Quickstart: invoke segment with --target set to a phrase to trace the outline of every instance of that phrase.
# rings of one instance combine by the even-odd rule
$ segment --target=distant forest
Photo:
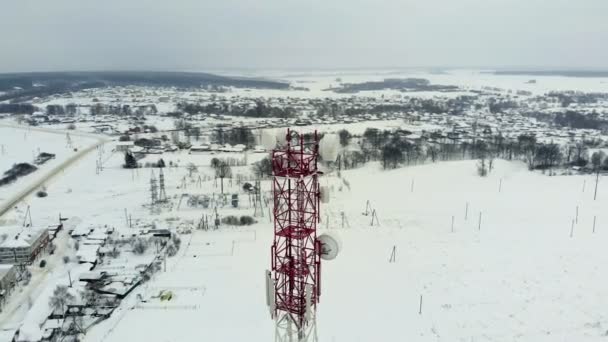
[[[521,76],[525,75],[534,76],[557,76],[570,77],[593,78],[601,78],[608,77],[608,71],[604,70],[595,70],[597,71],[589,70],[532,70],[528,71],[518,70],[508,70],[506,71],[496,71],[491,73],[498,75],[512,75]]]
[[[255,107],[251,108],[243,108],[239,106],[230,106],[219,103],[213,103],[205,105],[182,102],[177,104],[178,111],[179,110],[189,114],[206,113],[210,113],[261,118],[288,118],[296,116],[296,110],[292,107],[277,107],[268,105],[261,101],[256,101]]]
[[[286,83],[258,79],[226,77],[205,73],[170,72],[37,72],[35,73],[22,73],[0,74],[0,92],[5,93],[0,95],[0,101],[23,102],[38,97],[77,91],[84,89],[97,88],[109,86],[125,86],[130,85],[191,88],[214,86],[214,87],[225,86],[244,88],[279,89],[288,89],[290,84]]]
[[[436,85],[431,84],[429,80],[417,78],[409,78],[405,79],[385,79],[382,81],[367,82],[359,83],[348,83],[329,89],[337,93],[356,93],[360,91],[373,91],[389,89],[403,91],[441,91],[445,92],[456,91],[460,88],[456,86]]]

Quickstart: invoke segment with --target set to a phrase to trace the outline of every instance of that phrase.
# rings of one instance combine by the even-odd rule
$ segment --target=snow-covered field
[[[604,247],[608,241],[608,185],[601,176],[594,201],[595,176],[551,176],[529,171],[523,163],[498,160],[488,178],[477,176],[476,161],[441,162],[385,171],[375,162],[358,169],[324,174],[320,183],[331,189],[330,202],[321,206],[321,232],[329,231],[341,237],[343,250],[336,260],[322,263],[322,299],[318,307],[317,330],[320,341],[604,341],[608,332],[608,289],[603,285],[603,266],[608,260]],[[263,271],[269,268],[273,227],[266,206],[256,224],[243,228],[223,226],[217,231],[194,230],[191,234],[181,234],[182,244],[176,256],[169,257],[162,270],[127,296],[110,318],[90,328],[83,340],[93,342],[148,341],[272,341],[276,330],[266,307]],[[219,207],[218,215],[254,215],[254,210],[237,177],[252,181],[250,166],[266,154],[189,154],[185,151],[146,156],[142,164],[165,160],[164,176],[169,203],[160,211],[150,210],[150,179],[159,177],[158,168],[123,169],[124,154],[113,152],[115,142],[110,142],[65,169],[46,186],[49,194],[45,199],[30,195],[0,219],[4,225],[21,225],[28,205],[36,227],[56,223],[58,215],[70,218],[69,225],[109,225],[128,237],[151,225],[175,230],[181,224],[196,226],[202,217],[215,215],[212,209],[188,208],[186,195],[218,195],[222,186],[213,180],[212,157],[246,160],[249,165],[232,167],[235,181],[224,180],[225,193],[240,195],[239,208]],[[476,90],[487,86],[541,93],[556,89],[608,91],[607,80],[474,74],[468,71],[434,74],[396,71],[371,73],[269,74],[274,79],[288,79],[312,90],[308,92],[234,90],[229,96],[352,96],[321,91],[337,82],[356,82],[395,77],[424,77],[438,84],[454,84]],[[45,270],[32,265],[33,277],[29,286],[21,286],[11,295],[0,316],[0,342],[3,329],[37,326],[46,317],[49,299],[57,284],[68,284],[68,269],[75,280],[86,268],[74,262],[60,263],[61,254],[74,256],[72,241],[64,231],[57,241],[57,255],[44,257],[49,263]],[[98,142],[96,136],[72,134],[70,148],[65,133],[0,127],[0,167],[3,171],[17,162],[31,162],[37,152],[55,153],[58,157],[23,179],[0,189],[0,205],[74,155],[73,147],[81,150]],[[295,129],[334,132],[344,127],[354,134],[362,134],[367,127],[417,129],[398,119],[337,125],[320,125]],[[148,121],[162,129],[173,129],[173,119],[150,116]],[[172,301],[161,302],[158,296],[161,291],[172,291]],[[265,199],[269,199],[270,181],[261,182]],[[366,204],[377,213],[379,222],[373,223]],[[77,124],[79,132],[91,130],[91,123]],[[387,91],[362,96],[406,95]],[[103,161],[103,170],[95,172],[98,161]],[[135,225],[130,228],[125,217],[131,217]],[[197,167],[196,172],[187,170],[191,163]],[[127,129],[126,121],[117,127]]]
[[[553,76],[505,75],[495,75],[490,71],[459,69],[447,70],[440,72],[431,72],[424,70],[378,70],[308,71],[297,72],[281,70],[265,70],[251,71],[248,76],[264,76],[269,78],[291,82],[296,86],[307,88],[311,91],[287,91],[271,90],[265,91],[265,96],[317,97],[321,96],[334,97],[348,97],[352,94],[338,94],[323,90],[342,83],[359,83],[371,81],[379,81],[391,78],[426,78],[433,84],[461,86],[464,92],[447,93],[429,92],[369,91],[360,93],[366,96],[394,96],[407,95],[416,97],[449,96],[457,96],[472,90],[480,90],[488,87],[514,91],[520,90],[529,91],[537,95],[552,91],[571,90],[593,92],[608,92],[608,78],[593,78]],[[249,90],[234,90],[234,94],[240,96],[251,95]],[[226,75],[235,75],[230,71],[218,71]],[[529,83],[530,80],[536,80],[536,83]]]
[[[603,341],[608,322],[604,309],[608,293],[602,281],[601,267],[608,259],[604,251],[608,226],[604,208],[608,199],[608,185],[600,182],[598,201],[593,201],[592,177],[551,177],[528,172],[523,164],[500,162],[491,176],[483,179],[476,176],[474,162],[451,162],[438,165],[428,165],[385,172],[377,171],[377,165],[343,173],[352,188],[339,190],[339,179],[329,176],[322,182],[334,185],[331,203],[325,207],[323,228],[337,232],[343,241],[344,250],[337,260],[323,263],[323,292],[317,320],[320,341],[370,341],[374,340],[459,341]],[[252,229],[215,233],[195,232],[178,258],[171,259],[166,271],[149,283],[148,289],[173,289],[180,301],[165,307],[129,309],[92,330],[87,341],[164,341],[169,340],[194,341],[201,336],[210,341],[229,341],[238,340],[267,341],[273,338],[274,329],[265,307],[262,270],[268,267],[271,225],[263,221]],[[370,226],[370,216],[363,215],[367,199],[378,213],[381,225]],[[580,213],[571,237],[571,229],[577,205]],[[388,263],[394,245],[397,253],[396,263]],[[341,211],[345,212],[349,227],[342,228]],[[593,216],[597,216],[596,232],[592,233]],[[146,321],[146,329],[132,329]],[[466,221],[464,217],[468,201],[469,207]],[[423,296],[422,314],[418,309]],[[453,232],[451,225],[452,215],[455,220]]]
[[[94,144],[100,139],[92,136],[84,136],[72,131],[69,136],[70,143],[68,145],[68,137],[66,132],[25,128],[18,128],[14,126],[0,126],[0,172],[8,171],[15,163],[27,163],[34,164],[34,159],[42,152],[55,154],[55,158],[42,165],[37,166],[38,170],[26,176],[18,178],[14,183],[0,187],[0,206],[22,191],[30,184],[43,180],[56,168],[78,153],[77,152]]]
[[[318,314],[318,333],[321,341],[411,340],[424,341],[449,340],[456,341],[603,341],[608,322],[604,309],[608,292],[602,282],[602,266],[608,259],[604,251],[608,218],[603,209],[608,203],[608,184],[600,180],[597,201],[593,200],[594,178],[589,176],[549,176],[529,172],[522,163],[499,161],[489,178],[481,178],[476,175],[475,163],[466,161],[424,165],[382,172],[376,164],[342,173],[350,185],[350,190],[334,175],[326,175],[321,182],[333,188],[330,203],[322,207],[322,230],[328,229],[340,235],[344,249],[338,259],[323,264],[323,292]],[[202,338],[209,341],[232,341],[237,340],[268,341],[274,337],[274,326],[265,307],[263,270],[268,268],[272,229],[267,216],[257,218],[259,223],[246,229],[226,228],[216,232],[195,231],[182,237],[184,243],[177,256],[168,259],[166,270],[128,297],[118,311],[88,332],[86,341],[193,341]],[[141,206],[148,198],[150,169],[130,170],[121,169],[122,155],[105,153],[106,167],[98,176],[94,171],[96,156],[90,155],[49,186],[50,198],[28,198],[36,221],[52,220],[60,210],[66,216],[76,216],[85,222],[105,222],[125,231],[124,208],[137,220],[154,220],[161,223],[170,217],[194,220],[211,211],[173,208],[158,215]],[[199,164],[199,174],[210,175],[209,155],[165,154],[163,159],[179,163],[180,167],[165,169],[168,195],[177,202],[176,195],[187,192],[209,193],[218,191],[211,180],[197,186],[193,178],[184,190],[182,183],[187,173],[183,165],[190,162]],[[171,303],[138,303],[136,293],[148,298],[163,289],[173,291],[175,298]],[[370,216],[363,215],[368,200],[379,216],[380,225],[370,226]],[[221,214],[253,214],[245,203],[242,209],[222,209]],[[396,262],[388,263],[393,246],[396,250]],[[234,184],[226,187],[230,193],[240,191]],[[570,234],[578,205],[580,214]],[[594,215],[596,219],[596,232],[592,233]],[[347,219],[342,228],[341,211]],[[269,191],[269,182],[262,185]]]

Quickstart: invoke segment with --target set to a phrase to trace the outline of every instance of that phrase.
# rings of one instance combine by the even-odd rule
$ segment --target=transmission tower
[[[158,202],[158,186],[156,178],[153,171],[152,171],[151,175],[150,184],[151,204],[154,205]]]
[[[161,202],[165,202],[167,201],[167,197],[165,187],[164,175],[163,170],[164,169],[160,168],[159,172],[159,190],[158,201]]]
[[[262,217],[264,216],[263,211],[263,206],[261,194],[261,183],[260,179],[255,181],[254,192],[254,217]]]
[[[320,295],[320,273],[321,247],[317,237],[317,224],[319,220],[319,189],[318,178],[321,173],[318,169],[317,162],[319,151],[318,137],[316,131],[311,142],[305,142],[304,137],[288,130],[286,146],[272,152],[274,206],[274,241],[271,249],[272,263],[273,302],[271,306],[271,313],[278,323],[293,325],[299,342],[304,340]]]

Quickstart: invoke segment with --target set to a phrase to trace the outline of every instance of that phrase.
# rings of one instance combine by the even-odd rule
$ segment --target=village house
[[[49,234],[47,229],[39,229],[31,227],[2,227],[6,237],[0,244],[0,264],[30,264],[42,252],[49,242]]]
[[[1,312],[8,296],[12,290],[15,286],[17,281],[17,268],[13,265],[0,265],[0,310]]]

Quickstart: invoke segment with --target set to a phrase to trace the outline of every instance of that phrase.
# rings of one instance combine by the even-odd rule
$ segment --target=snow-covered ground
[[[482,178],[475,175],[475,162],[449,162],[380,172],[377,165],[342,173],[352,188],[339,190],[339,179],[328,176],[323,182],[334,186],[330,204],[324,207],[322,227],[340,235],[344,249],[338,259],[323,264],[323,293],[318,315],[318,331],[321,341],[411,340],[422,341],[450,340],[455,341],[599,341],[604,339],[608,323],[604,309],[608,292],[602,282],[602,266],[608,259],[604,251],[608,226],[604,208],[608,199],[608,183],[599,183],[597,202],[593,200],[593,178],[581,176],[547,176],[529,172],[521,163],[499,162],[490,177]],[[272,226],[263,220],[251,229],[216,233],[195,232],[178,257],[171,259],[166,271],[149,283],[146,290],[173,289],[179,299],[174,304],[150,308],[136,306],[93,329],[86,341],[165,340],[193,341],[201,336],[210,341],[254,340],[267,341],[273,338],[274,329],[265,307],[262,270],[268,267]],[[381,225],[370,226],[370,216],[363,215],[367,199],[378,213]],[[579,209],[578,222],[570,236],[577,205]],[[396,247],[396,262],[389,263],[392,248]],[[341,211],[345,212],[348,227],[342,228]],[[146,329],[132,329],[145,321]],[[594,215],[597,221],[596,232],[592,232]],[[468,202],[467,220],[463,215]],[[420,295],[423,303],[420,315]]]
[[[55,154],[55,158],[42,165],[36,165],[39,169],[28,175],[19,178],[13,183],[0,187],[0,207],[7,201],[19,193],[30,184],[43,180],[59,166],[77,154],[81,150],[93,145],[101,139],[90,136],[83,136],[76,132],[70,132],[68,137],[67,132],[26,128],[19,128],[15,126],[0,126],[0,172],[8,171],[15,163],[28,163],[34,165],[34,159],[42,152]]]
[[[608,241],[608,184],[601,177],[594,201],[595,176],[550,176],[528,171],[523,163],[497,160],[490,176],[481,179],[476,172],[476,161],[441,162],[386,171],[375,163],[342,172],[342,179],[329,172],[320,181],[331,189],[330,202],[321,206],[321,232],[330,231],[341,236],[343,250],[336,260],[322,263],[322,299],[318,307],[317,329],[320,341],[605,341],[608,328],[608,289],[603,285],[603,266],[608,260],[604,247]],[[243,228],[223,226],[219,231],[197,231],[181,235],[182,245],[177,255],[167,259],[166,267],[128,296],[110,318],[89,329],[84,341],[272,341],[276,330],[265,303],[263,271],[269,268],[272,227],[266,206],[256,224]],[[221,191],[210,164],[212,157],[246,160],[249,165],[233,167],[233,174],[251,180],[250,165],[266,154],[189,154],[185,151],[146,156],[142,164],[165,160],[164,178],[170,203],[159,212],[149,209],[151,177],[159,178],[158,168],[123,169],[124,155],[113,151],[115,142],[107,142],[104,147],[86,155],[47,184],[49,196],[44,199],[31,195],[1,218],[4,224],[21,224],[27,207],[31,206],[34,225],[56,224],[59,213],[75,224],[112,226],[125,235],[136,234],[139,229],[128,227],[124,215],[132,217],[137,228],[154,223],[158,228],[174,228],[180,223],[196,226],[202,216],[214,215],[213,209],[189,208],[184,195],[216,195]],[[338,82],[358,82],[395,77],[424,77],[437,84],[457,84],[474,91],[488,86],[539,93],[558,89],[608,91],[606,80],[551,77],[505,76],[456,71],[445,74],[376,71],[371,73],[269,74],[273,78],[290,80],[312,91],[233,90],[230,96],[352,96],[321,91]],[[57,284],[67,284],[68,270],[76,277],[83,270],[74,263],[60,263],[61,254],[74,255],[65,230],[56,242],[58,250],[45,269],[35,269],[31,283],[15,292],[0,315],[0,331],[39,323],[47,312],[48,300]],[[30,162],[38,151],[58,154],[57,158],[27,177],[0,190],[0,203],[72,156],[74,147],[81,149],[96,143],[96,137],[71,135],[73,147],[68,147],[65,132],[56,133],[0,127],[0,144],[5,146],[0,157],[2,171],[17,162]],[[368,127],[418,129],[397,119],[338,125],[319,125],[295,129],[334,132],[342,128],[359,135]],[[218,215],[254,215],[251,203],[238,182],[225,180],[225,193],[240,195],[240,208],[220,207]],[[164,129],[174,128],[172,119],[150,116],[149,123]],[[167,289],[173,293],[173,300],[163,303],[156,296]],[[378,215],[379,223],[374,223],[366,208],[367,202]],[[265,198],[269,199],[270,181],[261,182]],[[92,129],[91,123],[76,124],[81,131]],[[386,91],[363,96],[403,95]],[[192,163],[198,167],[191,175],[187,166]],[[104,169],[96,173],[98,161],[103,161]],[[76,98],[64,102],[90,103]],[[395,262],[388,262],[394,250]]]
[[[608,92],[608,78],[596,78],[549,76],[512,75],[496,75],[491,71],[460,69],[447,70],[440,72],[431,72],[424,70],[380,70],[307,71],[297,72],[282,70],[264,70],[250,71],[248,76],[263,76],[273,79],[290,82],[294,86],[307,88],[311,91],[292,91],[270,90],[264,91],[266,96],[317,97],[349,97],[353,94],[338,94],[324,90],[342,83],[359,83],[373,81],[379,81],[391,78],[426,78],[433,84],[459,86],[463,88],[462,92],[447,93],[433,92],[408,92],[404,93],[396,91],[368,91],[360,93],[366,96],[384,96],[406,95],[418,97],[447,96],[457,96],[465,94],[471,90],[481,90],[488,87],[514,91],[521,90],[528,91],[538,95],[551,91],[571,90],[593,92]],[[234,90],[233,94],[240,96],[246,96],[251,95],[252,90]],[[218,72],[227,75],[236,75],[231,71],[227,70]],[[535,79],[537,82],[528,82]]]
[[[429,98],[438,97],[453,98],[463,95],[473,95],[472,91],[488,91],[514,94],[518,91],[527,91],[535,95],[541,95],[555,91],[608,92],[608,78],[592,77],[538,76],[524,75],[498,75],[489,70],[465,70],[455,69],[438,72],[431,72],[427,70],[366,70],[316,71],[296,72],[280,70],[258,70],[249,72],[244,76],[260,77],[287,82],[293,87],[289,90],[229,88],[227,92],[213,93],[202,89],[190,91],[178,91],[173,88],[164,89],[128,87],[86,90],[67,95],[37,99],[34,104],[42,108],[50,104],[60,105],[75,104],[82,106],[92,106],[98,103],[129,105],[136,107],[142,105],[154,104],[161,113],[176,111],[176,102],[187,101],[196,101],[203,97],[216,96],[220,98],[295,98],[310,99],[333,98],[349,98],[355,96],[360,96],[391,99],[404,97]],[[340,93],[328,90],[341,84],[379,81],[390,79],[421,78],[429,80],[432,84],[457,86],[462,89],[453,92],[380,90],[374,91],[363,91],[356,94]],[[218,70],[216,73],[233,76],[243,76],[242,71],[238,75],[233,71]],[[79,108],[79,114],[88,114],[89,108]],[[162,97],[170,98],[165,103],[158,100]]]
[[[489,178],[476,176],[475,161],[430,164],[382,172],[377,164],[343,173],[350,190],[335,175],[324,176],[322,183],[333,187],[330,203],[322,207],[322,230],[328,229],[340,235],[344,249],[338,259],[323,264],[323,292],[318,314],[318,331],[321,341],[415,340],[493,341],[603,341],[608,324],[604,310],[608,293],[602,282],[601,267],[608,259],[604,251],[608,218],[603,209],[608,201],[608,184],[600,180],[597,201],[593,200],[594,177],[588,176],[549,176],[529,172],[522,163],[498,161]],[[183,243],[178,256],[168,259],[167,268],[129,297],[112,317],[89,331],[86,341],[192,341],[203,337],[210,341],[254,340],[267,341],[274,337],[274,326],[265,307],[263,270],[268,268],[272,229],[267,216],[257,218],[259,223],[246,229],[224,228],[217,232],[196,231],[182,237]],[[58,211],[81,218],[85,222],[104,222],[124,229],[124,208],[138,220],[154,220],[161,223],[171,216],[193,221],[211,210],[175,208],[158,215],[141,206],[148,198],[150,169],[133,171],[121,169],[122,155],[106,155],[106,168],[98,176],[94,171],[95,156],[90,155],[49,186],[51,197],[46,199],[30,198],[27,203],[34,208],[34,220],[52,220]],[[210,175],[209,155],[165,154],[162,159],[179,163],[180,167],[165,169],[168,195],[176,202],[176,195],[187,192],[211,193],[218,190],[211,180],[197,186],[196,174],[184,190],[182,183],[188,171],[182,166],[190,162],[199,164],[199,174]],[[169,303],[137,303],[136,293],[147,299],[161,290],[171,290],[176,298]],[[379,216],[380,225],[370,226],[371,217],[363,215],[368,200]],[[242,209],[221,209],[220,214],[253,214],[245,203]],[[393,246],[396,250],[396,262],[388,263]],[[570,236],[577,205],[580,214]],[[227,187],[229,193],[240,191],[234,183]],[[341,211],[348,221],[342,229]],[[596,232],[592,233],[594,215],[596,219]],[[420,295],[423,303],[419,314]]]

